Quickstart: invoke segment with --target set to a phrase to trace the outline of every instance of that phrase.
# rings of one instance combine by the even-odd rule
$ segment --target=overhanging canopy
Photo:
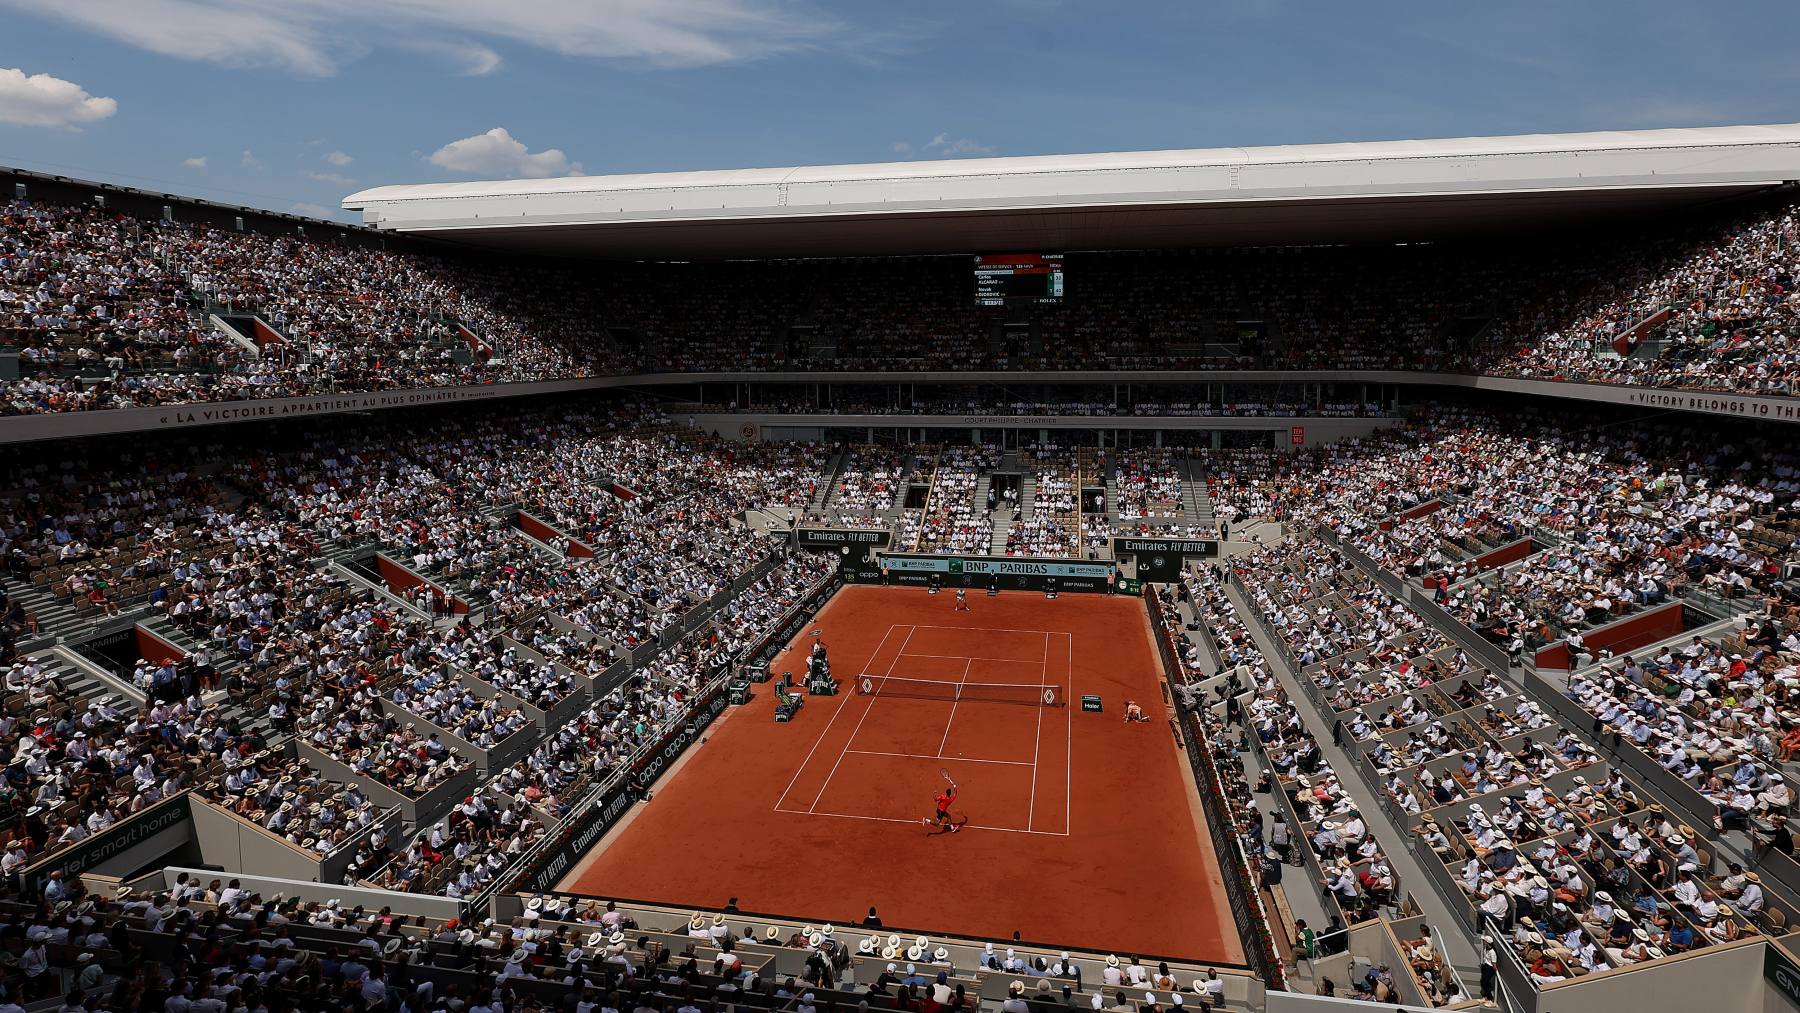
[[[352,194],[342,202],[374,227],[511,250],[633,259],[699,259],[1150,248],[1436,240],[1612,220],[1676,210],[1800,180],[1800,124],[959,160],[383,186]]]

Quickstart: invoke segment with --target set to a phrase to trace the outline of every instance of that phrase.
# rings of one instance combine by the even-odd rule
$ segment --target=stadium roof
[[[400,185],[364,189],[343,199],[369,226],[512,250],[618,258],[687,259],[1155,248],[1434,240],[1608,221],[1676,210],[1800,180],[1800,124],[955,160]]]

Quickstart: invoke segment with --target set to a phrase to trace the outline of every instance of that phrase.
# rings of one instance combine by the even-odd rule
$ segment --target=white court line
[[[946,723],[946,729],[937,754],[938,758],[943,758],[943,751],[947,746],[948,739],[952,728],[957,709],[960,703],[960,693],[958,693],[957,699],[953,701],[953,705]],[[960,686],[966,682],[974,658],[966,660],[964,672],[956,685]]]
[[[1038,771],[1037,767],[1040,754],[1043,707],[1037,707],[1037,728],[1034,737],[1034,754],[1031,762],[1032,772],[1030,795],[1030,805],[1028,809],[1028,829],[1035,824],[1035,797]],[[1044,653],[1040,671],[1040,685],[1047,683],[1047,659],[1049,651],[1050,634],[1046,632]],[[1067,699],[1063,705],[1067,706]]]
[[[1028,664],[1030,659],[982,657],[977,656],[908,653],[901,656],[905,658],[922,658],[960,660],[978,660],[990,662]]]
[[[1072,725],[1072,717],[1075,707],[1072,660],[1073,648],[1073,634],[1064,632],[1068,642],[1068,666],[1066,673],[1068,684],[1067,695],[1069,699],[1065,700],[1066,722],[1067,726],[1065,752],[1065,837],[1072,829],[1072,750],[1073,746]]]
[[[983,759],[966,757],[937,757],[921,754],[867,750],[847,750],[852,754],[924,759],[948,759],[954,762],[966,762],[1001,765],[1031,766],[1035,764],[1024,761],[1018,761]]]
[[[839,715],[844,711],[845,707],[841,704],[835,710],[800,766],[796,770],[778,801],[775,808],[779,810],[801,773],[807,769],[813,756]],[[859,675],[868,674],[867,668],[878,656],[896,626],[891,624]]]
[[[813,811],[822,797],[836,771],[840,766],[848,750],[853,743],[868,715],[872,710],[877,698],[871,697],[865,710],[839,756],[821,787],[808,811],[809,813]],[[902,644],[901,652],[903,655],[906,645],[917,631],[917,627],[913,627]],[[891,675],[893,665],[898,662],[899,654],[889,666],[887,674]]]
[[[806,811],[783,809],[776,809],[780,812],[802,815],[895,823],[916,826],[922,825],[919,820],[828,812]],[[1059,833],[1016,828],[969,824],[963,824],[963,828],[1046,836],[1070,836],[1066,833]]]
[[[993,632],[1022,633],[1040,635],[1059,632],[1059,631],[1030,630],[1003,628],[986,628],[957,626],[953,627],[945,626],[921,625],[918,629],[928,629],[951,630],[969,632]]]

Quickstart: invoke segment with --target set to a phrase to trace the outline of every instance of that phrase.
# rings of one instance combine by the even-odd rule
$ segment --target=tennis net
[[[931,680],[864,674],[856,678],[855,685],[858,695],[887,696],[954,701],[968,701],[1050,706],[1061,706],[1064,695],[1062,687],[1054,684],[977,683],[943,680]]]

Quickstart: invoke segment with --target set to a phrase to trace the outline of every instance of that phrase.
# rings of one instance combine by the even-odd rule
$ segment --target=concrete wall
[[[1654,1013],[1764,1013],[1769,990],[1762,973],[1765,943],[1754,940],[1739,945],[1706,948],[1672,959],[1553,984],[1539,991],[1537,1008],[1541,1013],[1586,1010]]]
[[[254,871],[260,874],[301,881],[320,881],[320,861],[319,857],[208,802],[195,798],[192,805],[192,817],[195,837],[205,864],[218,866],[230,872]]]
[[[761,412],[754,411],[694,414],[694,424],[709,433],[740,442],[818,440],[829,428],[876,429],[920,428],[966,430],[973,435],[984,429],[1049,430],[1123,430],[1244,431],[1269,433],[1275,447],[1292,449],[1291,433],[1296,428],[1304,429],[1304,446],[1315,446],[1370,434],[1401,423],[1399,418],[1171,416],[1076,416],[816,414]]]
[[[461,912],[461,902],[448,898],[418,894],[397,894],[393,892],[359,887],[315,883],[310,881],[285,879],[271,874],[251,874],[239,873],[231,877],[239,879],[244,888],[268,897],[278,892],[305,902],[337,900],[345,907],[360,905],[371,911],[390,905],[409,914],[420,914],[443,919],[458,917]],[[170,888],[182,872],[206,882],[220,874],[208,870],[170,866],[131,883],[136,889],[156,891]]]

